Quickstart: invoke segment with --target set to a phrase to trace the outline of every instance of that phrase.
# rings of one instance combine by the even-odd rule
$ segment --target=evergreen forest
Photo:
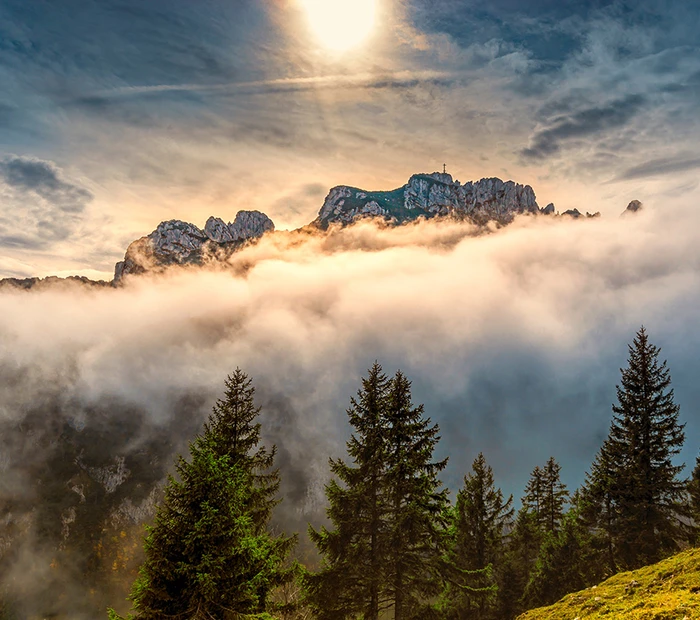
[[[477,454],[459,489],[447,490],[440,478],[448,460],[435,457],[441,431],[421,405],[413,401],[411,380],[400,371],[390,375],[375,361],[346,409],[351,432],[344,457],[329,460],[329,481],[325,488],[327,521],[319,528],[309,526],[308,535],[317,556],[304,564],[294,557],[298,536],[274,531],[269,522],[278,502],[280,474],[275,465],[276,447],[262,445],[253,381],[239,368],[227,378],[223,397],[216,404],[206,425],[190,444],[189,455],[180,457],[144,542],[145,560],[131,592],[128,618],[214,620],[264,619],[295,620],[511,620],[527,610],[556,602],[566,594],[592,586],[622,571],[638,569],[696,545],[700,538],[700,456],[688,478],[677,458],[686,439],[679,406],[675,403],[669,368],[642,326],[629,346],[628,365],[622,369],[608,433],[577,489],[568,489],[561,479],[561,466],[553,457],[534,467],[520,498],[505,497],[484,453]],[[111,620],[123,617],[110,609]]]

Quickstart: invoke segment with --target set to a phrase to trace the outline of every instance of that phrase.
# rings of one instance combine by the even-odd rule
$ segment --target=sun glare
[[[346,51],[363,43],[369,36],[375,27],[377,7],[377,0],[298,0],[306,13],[307,21],[311,31],[320,44],[328,50],[339,51]]]

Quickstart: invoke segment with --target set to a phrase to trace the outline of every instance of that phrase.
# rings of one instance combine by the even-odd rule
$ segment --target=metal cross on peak
[[[446,164],[443,164],[443,174],[446,174]]]

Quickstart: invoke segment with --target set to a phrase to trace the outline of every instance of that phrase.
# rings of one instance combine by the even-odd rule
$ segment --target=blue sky
[[[4,276],[76,272],[107,276],[130,240],[149,232],[163,219],[180,218],[202,226],[209,214],[231,219],[240,208],[256,208],[267,212],[280,228],[295,227],[312,220],[330,186],[346,183],[370,189],[388,189],[402,185],[413,172],[438,170],[443,162],[461,181],[496,175],[532,185],[542,206],[553,200],[559,209],[575,208],[616,216],[633,197],[659,208],[697,191],[700,85],[700,6],[678,0],[658,1],[379,0],[378,22],[371,36],[343,54],[324,49],[312,35],[299,0],[0,0],[0,271]]]

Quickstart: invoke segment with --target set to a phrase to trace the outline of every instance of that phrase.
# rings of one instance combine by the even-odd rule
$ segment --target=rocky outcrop
[[[131,472],[125,465],[125,457],[119,456],[115,458],[115,463],[108,466],[96,467],[92,467],[85,464],[80,457],[76,459],[76,465],[88,473],[89,476],[103,487],[107,494],[114,493],[128,478]]]
[[[638,200],[632,200],[628,205],[625,210],[622,214],[623,215],[633,214],[638,212],[643,209],[643,204]]]
[[[577,219],[583,216],[582,215],[578,209],[574,208],[575,209],[570,209],[562,213],[562,216],[565,216]]]
[[[566,211],[561,214],[561,216],[565,216],[570,217],[574,219],[584,218],[596,218],[601,216],[600,212],[591,213],[586,211],[585,215],[581,213],[578,209],[574,208]]]
[[[480,225],[493,221],[503,224],[511,222],[517,214],[541,214],[534,192],[530,186],[494,178],[487,178],[464,184],[454,180],[450,174],[437,172],[430,174],[418,174],[411,177],[406,185],[395,190],[371,192],[347,186],[339,186],[331,189],[314,224],[325,229],[331,224],[346,225],[365,217],[379,217],[390,223],[399,224],[423,217],[428,218],[444,216],[470,220]]]
[[[579,219],[599,217],[600,213],[583,213],[574,208],[558,214],[553,203],[540,210],[532,187],[493,177],[463,184],[446,173],[435,172],[430,174],[414,174],[404,186],[394,190],[371,192],[348,186],[338,186],[331,189],[311,227],[326,229],[332,225],[348,225],[365,218],[380,219],[390,225],[397,225],[423,218],[444,217],[467,221],[481,226],[491,223],[502,225],[510,223],[518,215],[541,215]],[[83,277],[8,279],[0,280],[0,288],[32,289],[67,282],[96,286],[117,286],[126,275],[163,270],[171,265],[201,264],[210,259],[224,260],[241,247],[275,229],[272,219],[258,211],[239,211],[233,222],[226,223],[220,218],[210,216],[202,230],[191,223],[175,220],[163,221],[152,233],[131,243],[127,249],[124,259],[116,264],[113,282],[95,282]],[[632,200],[622,215],[635,213],[642,209],[642,202]]]
[[[8,278],[0,279],[0,289],[36,290],[46,288],[65,285],[77,285],[100,288],[112,286],[112,282],[101,280],[92,280],[84,276],[70,276],[63,278],[55,276],[48,276],[44,278],[33,277],[27,278]]]
[[[114,280],[115,284],[121,283],[124,276],[162,269],[170,265],[199,264],[208,256],[221,251],[233,251],[245,243],[258,238],[267,232],[274,230],[274,224],[268,216],[258,211],[239,211],[233,222],[226,224],[220,218],[210,217],[207,221],[203,230],[192,224],[178,220],[163,221],[152,233],[131,243],[127,249],[124,260],[116,264]]]
[[[217,243],[225,243],[232,242],[234,239],[228,225],[227,226],[222,219],[211,216],[206,222],[204,230],[204,234],[211,240]]]
[[[271,219],[266,215],[258,211],[239,211],[236,216],[233,222],[228,225],[230,231],[234,241],[243,241],[261,237],[267,232],[274,231],[275,227]]]

